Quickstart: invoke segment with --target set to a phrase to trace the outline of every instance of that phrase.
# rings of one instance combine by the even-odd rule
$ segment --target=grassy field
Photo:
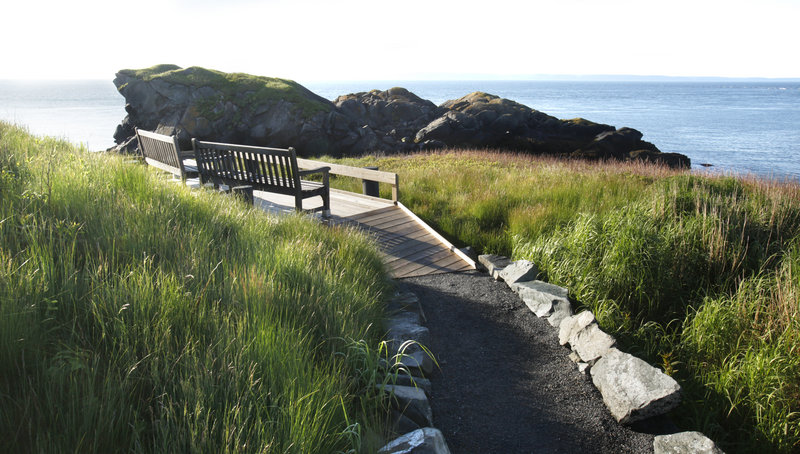
[[[18,127],[0,122],[0,444],[5,452],[370,452],[381,439],[381,405],[375,393],[383,302],[389,285],[374,245],[352,231],[323,228],[298,216],[275,219],[222,195],[189,190],[140,165],[125,163],[125,158],[88,153],[59,140],[33,137]]]
[[[477,151],[466,151],[391,157],[344,160],[351,165],[375,165],[400,174],[401,201],[459,245],[471,245],[482,253],[498,253],[534,261],[549,281],[569,288],[580,309],[592,310],[603,328],[617,337],[626,350],[646,358],[679,380],[685,391],[682,406],[673,414],[681,428],[706,432],[728,452],[800,452],[800,186],[745,178],[699,176],[640,164],[567,162]]]

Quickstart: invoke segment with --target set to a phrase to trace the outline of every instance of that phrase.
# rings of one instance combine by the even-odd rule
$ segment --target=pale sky
[[[126,0],[5,0],[0,8],[0,41],[4,46],[0,62],[0,79],[112,79],[117,70],[165,63],[287,78],[301,81],[524,78],[533,75],[642,75],[800,78],[800,0],[527,0],[400,0]]]

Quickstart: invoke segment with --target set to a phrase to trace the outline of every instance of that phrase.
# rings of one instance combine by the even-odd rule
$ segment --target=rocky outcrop
[[[313,149],[320,153],[328,153],[337,150],[330,134],[330,123],[335,120],[335,108],[333,103],[320,97],[293,81],[240,74],[230,74],[197,67],[182,69],[173,65],[162,65],[142,70],[123,70],[117,73],[113,83],[125,98],[127,116],[117,128],[114,137],[117,144],[124,144],[133,134],[134,126],[167,134],[177,134],[183,147],[187,147],[190,138],[255,145],[271,145],[277,147],[293,146],[302,149]]]
[[[351,154],[361,154],[382,149],[390,151],[413,151],[421,147],[414,140],[417,132],[437,117],[443,110],[427,100],[423,99],[403,88],[397,87],[384,91],[376,90],[340,96],[334,101],[335,105],[346,118],[350,129],[345,139],[341,142],[341,146],[348,147]]]
[[[126,117],[115,131],[116,151],[134,152],[136,145],[132,140],[135,127],[176,135],[186,148],[189,138],[275,147],[295,147],[300,155],[359,155],[371,152],[407,152],[448,147],[455,148],[480,147],[586,159],[639,160],[662,163],[677,167],[689,165],[689,159],[682,155],[662,153],[652,144],[643,140],[639,131],[591,122],[583,119],[561,120],[513,101],[482,92],[476,92],[438,106],[402,88],[396,87],[385,91],[375,90],[340,96],[333,102],[323,99],[294,81],[235,73],[231,74],[195,67],[183,69],[173,65],[160,65],[142,70],[123,70],[117,73],[114,83],[126,100]]]

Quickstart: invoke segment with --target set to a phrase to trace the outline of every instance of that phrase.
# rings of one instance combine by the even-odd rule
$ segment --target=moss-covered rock
[[[186,147],[190,138],[282,147],[294,146],[302,153],[309,155],[329,153],[336,150],[324,131],[325,116],[335,109],[332,103],[320,97],[294,81],[236,73],[228,73],[197,67],[183,68],[173,65],[158,65],[150,68],[134,70],[130,69],[118,71],[114,82],[121,94],[126,98],[128,115],[115,134],[116,143],[122,143],[132,134],[134,126],[170,134],[177,134]],[[320,132],[315,137],[308,136],[315,130]],[[309,128],[309,123],[319,127]],[[305,133],[301,134],[305,124]]]
[[[294,81],[239,73],[229,73],[197,67],[186,68],[165,64],[143,69],[126,69],[118,72],[114,82],[121,94],[126,98],[128,115],[117,128],[114,139],[126,149],[136,145],[131,140],[135,127],[177,135],[186,148],[190,138],[276,147],[295,147],[301,155],[358,155],[371,152],[405,152],[446,147],[481,147],[594,159],[644,160],[676,166],[689,165],[686,156],[662,154],[654,145],[644,141],[640,132],[627,128],[620,129],[582,119],[561,120],[516,102],[483,92],[475,92],[437,106],[400,87],[344,95],[331,102],[320,97]]]

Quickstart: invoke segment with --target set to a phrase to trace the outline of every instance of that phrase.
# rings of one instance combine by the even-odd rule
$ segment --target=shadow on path
[[[398,280],[401,288],[415,293],[420,299],[431,335],[430,348],[442,367],[431,376],[433,388],[431,399],[435,426],[443,432],[453,454],[483,453],[652,453],[653,435],[633,431],[616,423],[604,405],[588,374],[583,376],[568,357],[569,350],[559,345],[557,331],[544,320],[536,317],[508,287],[484,274],[473,271],[416,277]]]

